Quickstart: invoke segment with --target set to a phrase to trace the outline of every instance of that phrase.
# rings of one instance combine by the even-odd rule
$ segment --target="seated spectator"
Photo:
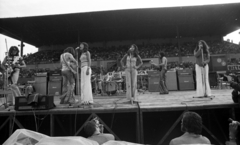
[[[226,145],[240,145],[239,139],[240,133],[238,133],[238,127],[240,124],[240,123],[236,121],[231,121],[233,122],[229,124],[229,141],[226,142]]]
[[[202,127],[202,120],[201,116],[194,112],[185,112],[183,116],[181,125],[181,129],[184,133],[182,136],[175,138],[170,141],[170,145],[191,144],[211,144],[208,138],[205,137],[201,135]]]
[[[94,120],[88,121],[84,127],[84,130],[88,137],[88,139],[93,140],[97,142],[101,145],[106,142],[110,140],[115,140],[114,136],[111,134],[109,134],[103,133],[103,125],[99,124],[99,121],[95,119]]]

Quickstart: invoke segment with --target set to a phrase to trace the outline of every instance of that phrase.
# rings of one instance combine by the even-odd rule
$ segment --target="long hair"
[[[161,51],[159,54],[161,55],[160,59],[163,59],[161,58],[165,57],[165,53]]]
[[[202,131],[202,119],[200,115],[194,112],[187,112],[185,113],[184,113],[182,121],[182,125],[181,130],[184,132],[194,133],[195,134],[200,135]]]
[[[96,129],[96,123],[93,121],[88,121],[84,127],[84,131],[89,138],[91,136],[95,133]]]
[[[203,48],[203,53],[205,54],[209,53],[207,51],[207,46],[203,43],[201,42],[203,46],[202,50]],[[195,51],[196,49],[196,52],[199,48],[199,46],[200,40],[199,40],[196,45]]]
[[[75,56],[75,51],[73,47],[67,47],[64,51],[63,53],[66,53],[67,52],[73,55],[74,58]]]
[[[7,55],[11,57],[15,56],[19,56],[19,51],[18,47],[14,46],[11,46],[9,50],[9,55]],[[18,52],[15,54],[13,54],[14,49],[16,51]]]
[[[140,54],[139,53],[137,45],[133,44],[132,43],[131,47],[134,47],[133,56],[136,57]],[[128,55],[130,55],[130,50],[128,50]]]
[[[87,52],[89,50],[89,46],[86,42],[82,42],[81,44],[80,42],[80,46],[82,43],[84,47],[82,51],[83,52]]]

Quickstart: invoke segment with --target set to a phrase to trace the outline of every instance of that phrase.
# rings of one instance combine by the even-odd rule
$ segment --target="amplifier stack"
[[[57,95],[55,94],[61,95],[62,85],[62,79],[61,72],[57,71],[58,72],[50,72],[49,74],[48,89],[48,95]]]
[[[151,92],[159,92],[159,83],[160,75],[159,71],[148,71],[148,91]]]
[[[174,91],[178,90],[177,77],[176,70],[172,71],[167,71],[166,76],[166,85],[169,91]]]
[[[184,70],[179,70],[177,71],[178,79],[178,86],[179,90],[193,90],[195,89],[193,75],[193,71],[190,69],[182,69]]]

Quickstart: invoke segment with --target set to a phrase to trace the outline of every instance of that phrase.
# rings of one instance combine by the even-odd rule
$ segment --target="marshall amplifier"
[[[37,94],[32,94],[27,97],[25,96],[20,96],[15,98],[15,110],[18,111],[35,110],[47,110],[51,109],[55,107],[54,102],[54,96],[50,96]]]
[[[167,71],[166,76],[166,85],[168,90],[170,91],[174,91],[178,90],[178,86],[177,79],[176,71]]]
[[[35,79],[35,83],[32,85],[34,86],[37,93],[39,93],[47,95],[47,80],[48,76],[47,78],[47,73],[36,73],[35,76],[34,81]]]
[[[179,90],[193,90],[195,89],[193,77],[193,73],[191,69],[182,69],[184,70],[179,70],[177,71],[178,81],[178,86]]]
[[[48,95],[61,95],[62,85],[62,76],[60,71],[51,71],[50,73],[49,71],[49,75],[48,88]]]
[[[159,92],[159,87],[160,73],[159,71],[148,71],[148,91],[151,92]]]

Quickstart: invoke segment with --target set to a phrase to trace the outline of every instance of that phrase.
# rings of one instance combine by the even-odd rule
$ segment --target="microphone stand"
[[[130,90],[131,88],[131,103],[133,106],[133,87],[132,74],[132,61],[131,63],[132,56],[130,52],[130,81],[131,85]]]
[[[79,64],[78,59],[79,61],[78,56],[78,48],[76,48],[76,57],[77,65],[77,69],[76,73],[77,71],[76,84],[76,95],[78,99],[78,103],[81,103],[81,98],[80,95],[81,97],[80,93],[80,89],[79,85],[80,87],[79,73]]]
[[[202,97],[206,97],[207,96],[206,91],[206,77],[205,66],[204,62],[203,49],[201,49],[202,62],[203,66],[202,73],[202,81],[204,88],[204,96]]]
[[[9,77],[8,73],[9,69],[8,71],[9,66],[8,51],[7,41],[5,38],[6,50],[5,57],[6,61],[5,59],[6,62],[4,63],[7,63],[7,67],[5,68],[5,72],[2,72],[6,74],[4,80],[4,82],[3,87],[4,85],[3,89],[4,93],[2,94],[4,94],[5,102],[3,105],[4,105],[5,109],[9,107],[7,99],[9,92],[8,94],[8,90],[7,92],[9,86],[7,85],[9,85],[8,81],[8,77]]]

